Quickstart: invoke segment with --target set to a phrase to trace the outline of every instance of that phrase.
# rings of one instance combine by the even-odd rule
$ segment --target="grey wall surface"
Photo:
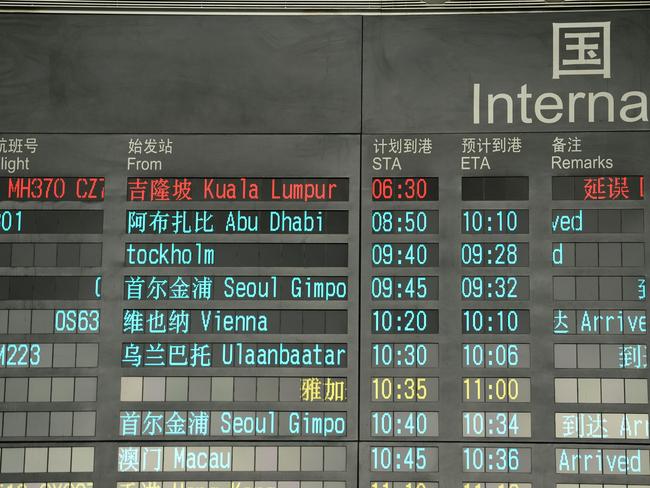
[[[306,17],[219,17],[4,15],[0,18],[0,130],[50,132],[171,132],[180,133],[353,132],[359,129],[359,102],[361,27],[359,18]]]

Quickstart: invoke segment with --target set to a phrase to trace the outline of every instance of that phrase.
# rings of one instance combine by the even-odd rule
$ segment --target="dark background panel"
[[[594,124],[587,122],[587,112],[585,103],[576,110],[576,123],[568,124],[568,92],[608,92],[614,95],[616,120],[620,106],[620,97],[628,91],[639,90],[647,92],[650,85],[650,33],[648,29],[649,15],[647,11],[617,12],[590,12],[515,14],[502,15],[388,16],[364,18],[363,133],[404,132],[427,132],[446,133],[455,132],[575,130],[649,130],[649,122],[625,123],[604,121],[605,111],[597,110]],[[611,79],[604,79],[602,75],[561,76],[557,81],[552,79],[553,45],[553,22],[598,22],[611,21]],[[544,92],[558,93],[565,103],[564,117],[557,123],[521,123],[519,104],[516,96],[524,83],[533,97],[528,103],[528,114],[534,114],[534,99]],[[514,123],[506,124],[504,112],[497,110],[494,124],[486,124],[486,98],[488,93],[509,93],[514,99]],[[473,123],[473,83],[481,83],[482,121],[479,125]]]
[[[360,120],[361,19],[353,17],[287,17],[115,16],[3,15],[0,19],[0,132],[140,132],[208,133],[358,132]]]

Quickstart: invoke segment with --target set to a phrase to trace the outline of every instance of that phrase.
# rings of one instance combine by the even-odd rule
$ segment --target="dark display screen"
[[[646,177],[650,152],[647,94],[650,73],[648,12],[585,12],[432,16],[204,16],[2,15],[0,23],[0,123],[0,488],[645,488],[650,486],[650,430],[648,382]]]

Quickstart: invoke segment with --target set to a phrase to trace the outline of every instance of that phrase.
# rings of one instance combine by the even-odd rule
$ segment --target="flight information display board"
[[[650,484],[650,412],[648,395],[647,268],[648,82],[650,75],[648,11],[386,17],[263,17],[11,15],[0,16],[0,312],[0,488],[647,488]]]

